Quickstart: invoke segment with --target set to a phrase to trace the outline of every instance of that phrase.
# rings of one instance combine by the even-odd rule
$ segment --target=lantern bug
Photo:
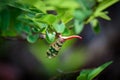
[[[73,35],[68,37],[64,37],[60,35],[59,36],[59,37],[55,42],[50,45],[48,50],[47,51],[48,58],[51,58],[56,56],[60,50],[63,44],[66,40],[71,40],[69,39],[77,38],[81,40],[83,38],[81,36]]]

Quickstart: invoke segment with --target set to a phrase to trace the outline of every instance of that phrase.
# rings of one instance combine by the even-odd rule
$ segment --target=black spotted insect
[[[75,35],[67,37],[63,37],[60,35],[58,39],[53,43],[50,45],[48,50],[47,51],[48,58],[51,58],[56,56],[60,50],[62,46],[65,41],[70,39],[77,38],[82,39],[82,37]]]

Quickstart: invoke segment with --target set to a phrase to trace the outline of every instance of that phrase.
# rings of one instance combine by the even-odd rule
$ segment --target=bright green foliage
[[[77,80],[88,80],[88,76],[92,70],[88,69],[89,70],[85,69],[87,70],[82,70],[82,71],[78,77],[77,76]]]
[[[77,78],[76,80],[92,80],[97,76],[107,67],[113,62],[111,61],[109,62],[108,62],[102,65],[95,69],[82,70],[80,73],[80,74]]]
[[[45,15],[38,20],[41,22],[43,22],[48,24],[51,25],[56,21],[56,16],[55,15],[47,14],[49,15]]]
[[[55,24],[54,27],[57,33],[63,33],[65,29],[65,24],[63,23],[59,23],[61,24]]]
[[[54,41],[55,37],[55,33],[53,32],[54,33],[50,33],[46,32],[46,40],[50,43]]]
[[[28,41],[33,43],[39,39],[39,36],[35,36],[41,34],[46,35],[46,39],[49,43],[54,41],[55,37],[57,37],[57,35],[55,34],[59,33],[63,35],[68,35],[79,34],[83,29],[85,24],[90,23],[91,23],[94,31],[98,33],[100,31],[98,26],[99,24],[97,18],[100,17],[107,20],[109,20],[111,19],[107,16],[108,12],[104,11],[107,8],[115,3],[119,1],[120,0],[1,0],[0,3],[0,36],[8,37],[10,36],[14,37],[18,36],[22,38],[22,34],[23,35],[27,36],[25,37]],[[71,26],[67,24],[71,23],[72,22]]]
[[[98,0],[99,3],[98,6],[97,6],[95,11],[90,17],[87,21],[87,23],[91,21],[97,17],[100,17],[107,20],[111,20],[110,19],[106,14],[106,10],[105,12],[104,10],[109,7],[115,3],[119,1],[120,0],[103,0],[99,2]]]
[[[108,15],[107,17],[107,12],[99,12],[98,15],[99,16],[104,19],[108,20],[112,20],[111,19]]]
[[[81,23],[77,20],[76,19],[74,25],[76,26],[74,27],[76,34],[78,34],[82,31],[84,26],[83,27],[83,23]]]

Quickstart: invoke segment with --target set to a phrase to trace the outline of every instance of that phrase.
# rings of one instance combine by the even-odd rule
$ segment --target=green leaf
[[[103,2],[102,0],[96,8],[95,12],[93,12],[93,13],[88,19],[86,22],[87,23],[92,22],[90,21],[96,18],[96,17],[100,17],[107,20],[111,20],[109,16],[106,15],[106,12],[101,12],[104,10],[114,4],[118,2],[120,0],[103,0]]]
[[[99,73],[100,75],[100,71],[101,72],[113,62],[111,61],[109,62],[108,62],[102,65],[95,69],[91,69],[83,70],[81,71],[79,76],[78,76],[76,80],[93,80]]]
[[[23,27],[23,31],[29,35],[33,35],[32,34],[30,26],[26,25],[24,26]]]
[[[31,18],[34,18],[35,17],[35,13],[30,12],[32,13],[28,13],[25,15]]]
[[[102,1],[98,7],[97,6],[96,12],[98,13],[109,7],[114,4],[118,2],[120,0],[106,0]]]
[[[88,75],[88,79],[86,80],[92,80],[99,74],[107,67],[113,62],[111,61],[109,62],[108,62],[95,69]]]
[[[41,18],[37,20],[43,22],[50,24],[48,25],[52,25],[56,20],[57,19],[55,15],[49,14],[47,15],[45,15]]]
[[[61,17],[62,22],[67,23],[71,20],[73,19],[73,15],[69,13],[72,13],[72,11],[65,11],[67,12],[63,12],[65,13],[59,17]]]
[[[74,13],[74,17],[80,21],[81,23],[86,17],[86,16],[83,10],[76,10]]]
[[[111,19],[105,12],[101,12],[97,15],[100,17],[106,20],[111,20]]]
[[[55,37],[55,32],[51,33],[48,33],[46,30],[46,39],[48,43],[52,43],[54,41]]]
[[[18,16],[17,19],[22,22],[24,22],[24,23],[29,25],[34,26],[35,24],[33,21],[34,18],[32,18],[29,16],[25,14],[22,14]]]
[[[88,75],[92,70],[93,69],[89,69],[87,70],[83,70],[81,71],[79,76],[78,76],[76,80],[87,80]]]
[[[27,41],[31,43],[33,43],[37,41],[39,37],[39,34],[35,34],[33,35],[28,35],[27,37]]]
[[[34,21],[35,26],[41,29],[49,27],[48,26],[48,24],[39,22],[35,20]]]
[[[54,25],[54,29],[55,29],[57,33],[63,33],[65,29],[65,24],[63,23],[59,23],[61,24],[56,24]]]
[[[69,29],[65,28],[64,33],[63,31],[62,35],[67,36],[71,34]]]
[[[95,5],[96,1],[94,0],[77,0],[79,3],[81,8],[85,10],[86,9],[90,9]]]
[[[20,35],[22,33],[23,27],[24,25],[22,23],[18,22],[15,24],[15,28],[16,30]]]
[[[82,22],[86,19],[92,14],[92,10],[77,10],[74,12],[74,16],[76,20],[77,19],[81,22]]]
[[[48,26],[46,23],[43,23],[35,21],[34,21],[37,29],[38,28],[39,29],[41,33],[45,34],[46,32],[46,28],[47,30]]]
[[[40,29],[36,27],[32,27],[32,31],[33,33],[37,33],[40,32]]]
[[[75,25],[74,28],[76,34],[79,34],[81,31],[82,33],[82,31],[84,27],[83,23],[81,23],[77,20],[75,20],[74,25]]]
[[[23,11],[30,12],[30,11],[27,6],[26,8],[26,5],[20,4],[16,2],[12,2],[14,3],[9,3],[8,6],[14,7],[19,9]]]
[[[95,19],[90,22],[93,30],[96,34],[100,32],[100,27],[99,23],[97,19]]]

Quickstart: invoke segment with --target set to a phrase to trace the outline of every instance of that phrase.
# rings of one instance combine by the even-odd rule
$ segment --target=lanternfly
[[[75,35],[67,37],[64,37],[60,35],[58,39],[53,43],[52,43],[47,51],[48,58],[51,58],[56,56],[60,50],[62,46],[65,41],[70,39],[77,38],[82,39],[82,37]]]

